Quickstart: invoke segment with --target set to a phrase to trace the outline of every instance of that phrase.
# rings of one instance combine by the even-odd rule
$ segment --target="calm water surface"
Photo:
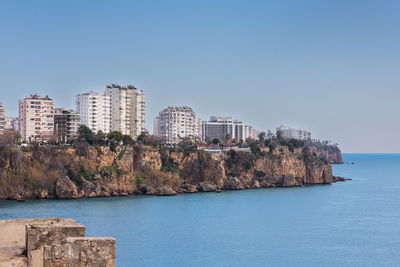
[[[335,175],[353,178],[353,181],[338,183],[331,185],[310,186],[301,188],[281,188],[181,195],[176,197],[138,197],[73,200],[48,200],[20,202],[0,202],[0,219],[59,217],[72,218],[86,226],[88,236],[111,236],[117,238],[117,266],[400,266],[400,155],[364,154],[344,154],[344,161],[356,163],[333,166]]]

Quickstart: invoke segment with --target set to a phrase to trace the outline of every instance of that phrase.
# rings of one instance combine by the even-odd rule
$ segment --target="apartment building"
[[[60,108],[56,108],[54,113],[54,117],[55,129],[54,131],[59,141],[65,143],[72,140],[76,137],[79,123],[79,115],[71,109]]]
[[[19,120],[20,132],[22,140],[28,142],[36,141],[39,142],[44,142],[48,141],[52,138],[54,131],[54,101],[47,96],[45,97],[41,97],[35,94],[27,98],[23,99],[19,101]]]
[[[228,135],[234,140],[239,143],[240,139],[244,141],[252,136],[253,131],[251,126],[244,124],[244,122],[240,120],[234,119],[232,117],[228,117],[212,116],[209,121],[202,121],[202,140],[205,141],[207,137],[211,140],[217,138],[222,141]]]
[[[110,133],[110,99],[107,95],[91,92],[87,93],[79,94],[76,97],[76,109],[80,119],[80,124],[85,125],[94,132],[96,133],[99,131],[106,133]]]
[[[1,133],[5,130],[6,126],[6,122],[5,111],[4,107],[1,102],[0,105],[0,133]]]
[[[16,130],[14,131],[18,131],[20,130],[19,123],[19,117],[14,117],[16,118],[12,118],[11,123],[11,129]]]
[[[177,144],[184,138],[189,138],[193,141],[197,140],[201,138],[201,120],[197,118],[194,111],[190,107],[185,106],[181,107],[169,107],[160,112],[158,117],[155,120],[154,131],[154,135],[160,136],[164,138],[166,144],[171,144],[169,145]]]
[[[107,85],[104,94],[100,94],[92,92],[77,95],[76,100],[76,108],[80,118],[80,123],[89,127],[92,131],[97,132],[100,130],[106,133],[114,131],[118,131],[125,135],[129,135],[134,139],[138,137],[141,133],[146,131],[145,127],[146,103],[145,93],[141,90],[139,90],[132,85],[122,86],[116,84]]]
[[[117,84],[110,85],[108,84],[104,94],[110,99],[110,131],[118,131],[125,135],[129,135],[134,139],[138,137],[141,133],[146,131],[145,126],[145,115],[146,104],[145,93],[132,85],[125,86],[121,86]]]
[[[277,128],[277,132],[281,130],[282,136],[289,138],[292,138],[300,140],[304,140],[311,139],[311,134],[310,132],[306,130],[300,129],[291,128],[287,126],[281,125],[281,126]]]

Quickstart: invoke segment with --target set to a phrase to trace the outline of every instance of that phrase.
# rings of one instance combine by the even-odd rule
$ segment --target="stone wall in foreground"
[[[12,266],[25,267],[57,267],[78,266],[87,267],[91,266],[116,267],[116,239],[107,237],[97,237],[93,238],[85,237],[85,227],[70,219],[44,219],[42,220],[28,220],[0,221],[0,233],[13,231],[14,233],[4,240],[0,239],[0,243],[2,251],[0,249],[0,266],[5,267]],[[14,265],[17,260],[18,265]],[[15,235],[15,240],[12,239]]]

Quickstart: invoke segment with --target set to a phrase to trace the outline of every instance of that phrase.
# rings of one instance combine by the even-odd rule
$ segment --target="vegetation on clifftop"
[[[0,198],[6,198],[15,193],[30,192],[30,197],[42,197],[42,191],[51,196],[56,195],[56,185],[59,178],[67,176],[78,190],[98,190],[92,194],[85,192],[81,194],[96,195],[107,194],[102,191],[111,185],[118,188],[124,186],[129,188],[129,194],[136,192],[152,192],[149,187],[169,186],[177,192],[181,190],[182,184],[197,185],[206,181],[221,187],[229,177],[234,177],[248,181],[252,179],[262,179],[287,172],[292,173],[290,169],[281,171],[283,159],[289,160],[290,164],[302,164],[322,167],[328,164],[324,158],[319,156],[313,148],[308,147],[301,141],[284,139],[280,134],[276,135],[261,133],[258,140],[246,140],[241,147],[237,147],[218,156],[212,155],[205,151],[196,147],[190,140],[183,140],[177,147],[169,147],[162,145],[162,139],[144,133],[135,141],[117,132],[107,134],[91,132],[87,127],[80,127],[78,136],[74,142],[68,146],[56,144],[42,145],[34,143],[27,147],[18,147],[18,135],[11,131],[7,132],[0,136]],[[119,195],[125,188],[113,193]],[[295,171],[300,172],[305,168],[301,168]],[[305,174],[299,172],[300,177]]]

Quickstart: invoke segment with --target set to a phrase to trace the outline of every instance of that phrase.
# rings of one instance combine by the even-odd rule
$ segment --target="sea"
[[[207,193],[185,194],[174,197],[139,196],[72,200],[39,200],[22,202],[0,201],[0,219],[13,219],[59,217],[72,218],[86,226],[88,236],[111,236],[117,239],[117,266],[400,266],[400,154],[343,154],[345,165],[333,165],[334,175],[349,178],[353,180],[329,185],[318,185],[290,188],[271,188],[255,190],[227,191],[220,193]]]

